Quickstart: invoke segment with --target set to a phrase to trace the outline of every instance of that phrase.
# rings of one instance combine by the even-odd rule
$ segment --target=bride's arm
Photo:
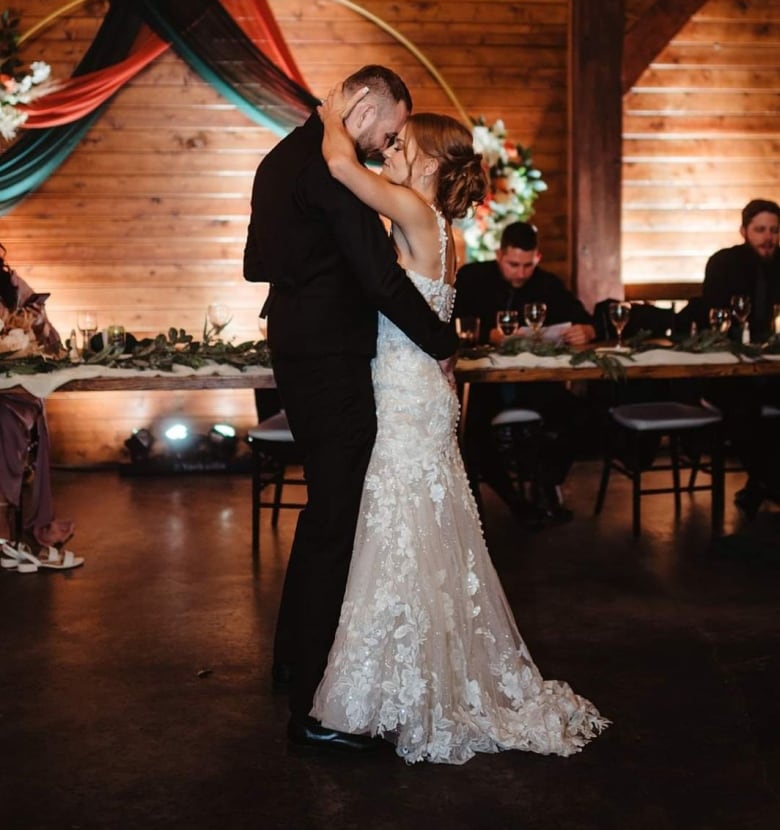
[[[367,169],[358,161],[353,140],[344,126],[344,117],[362,97],[359,93],[351,98],[345,104],[343,95],[338,89],[330,92],[325,102],[317,108],[324,125],[322,152],[332,176],[344,185],[362,201],[400,227],[402,231],[422,215],[427,215],[430,211],[416,193],[407,187],[394,184]]]

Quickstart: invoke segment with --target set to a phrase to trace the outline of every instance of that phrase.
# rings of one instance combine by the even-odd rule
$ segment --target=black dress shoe
[[[525,529],[531,531],[537,531],[543,529],[548,523],[544,514],[541,510],[531,503],[524,501],[518,501],[510,507],[512,513],[520,525]]]
[[[563,524],[572,520],[574,515],[573,511],[561,504],[555,504],[545,510],[545,516],[551,524]]]
[[[748,520],[753,520],[756,516],[763,502],[769,495],[767,487],[762,483],[748,479],[746,486],[735,493],[734,500],[735,505],[742,511]]]
[[[355,735],[327,728],[312,718],[307,718],[303,721],[295,719],[290,719],[287,732],[290,742],[297,745],[329,748],[354,752],[371,751],[381,748],[384,743],[381,739],[365,735]]]
[[[546,525],[567,523],[573,519],[573,511],[563,505],[560,499],[558,488],[554,485],[533,485],[532,490],[533,503],[543,521]]]

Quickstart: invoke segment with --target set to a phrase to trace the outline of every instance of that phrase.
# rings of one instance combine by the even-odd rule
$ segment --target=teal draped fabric
[[[111,0],[109,10],[92,44],[73,74],[78,75],[106,68],[128,56],[142,22],[146,22],[160,37],[169,42],[180,55],[201,77],[250,118],[282,135],[306,119],[318,102],[310,93],[288,77],[254,45],[217,0]],[[27,131],[0,156],[0,216],[6,214],[53,173],[75,148],[105,108],[105,104],[77,121],[63,126]]]
[[[0,156],[0,215],[7,214],[30,193],[44,182],[64,161],[75,148],[106,106],[104,105],[88,115],[70,124],[26,132]],[[132,2],[112,2],[93,42],[74,72],[76,76],[102,69],[128,56],[143,19],[134,11]]]
[[[262,53],[247,37],[218,0],[141,0],[140,9],[147,23],[178,52],[201,77],[250,118],[282,135],[305,120],[320,101],[290,78]]]

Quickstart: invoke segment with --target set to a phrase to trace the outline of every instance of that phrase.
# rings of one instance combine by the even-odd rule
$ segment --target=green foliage
[[[183,329],[170,328],[167,334],[161,333],[155,337],[142,339],[134,346],[131,352],[126,353],[121,345],[109,345],[100,351],[86,356],[84,362],[89,365],[140,370],[173,371],[175,366],[186,366],[197,370],[212,363],[231,366],[242,370],[249,367],[271,367],[270,352],[266,341],[247,341],[236,344],[219,340],[197,341]],[[66,357],[54,359],[42,356],[15,359],[12,355],[0,355],[0,371],[9,374],[28,374],[53,371],[73,366],[73,362]]]

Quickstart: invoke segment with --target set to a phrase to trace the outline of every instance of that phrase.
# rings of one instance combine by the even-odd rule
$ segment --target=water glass
[[[497,312],[496,319],[497,328],[501,331],[504,336],[511,336],[517,333],[519,326],[519,312],[516,310],[503,310]]]
[[[91,337],[97,332],[98,322],[97,312],[93,310],[83,310],[77,312],[77,326],[82,335],[82,348],[83,352],[89,351]]]
[[[709,309],[708,316],[710,327],[714,332],[727,333],[731,325],[731,308],[725,308],[713,307]]]
[[[479,341],[480,333],[480,319],[475,316],[463,316],[455,319],[456,331],[462,347],[475,346]]]

